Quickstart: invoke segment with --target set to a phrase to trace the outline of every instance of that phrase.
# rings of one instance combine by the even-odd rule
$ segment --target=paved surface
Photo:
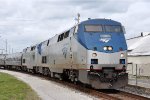
[[[1,72],[7,73],[16,77],[20,80],[21,80],[30,85],[34,91],[36,91],[39,96],[42,100],[98,100],[98,99],[87,95],[76,90],[68,88],[69,87],[65,87],[65,86],[55,82],[48,80],[42,79],[42,78],[30,75],[18,72],[9,71],[0,69],[0,73]]]
[[[137,82],[137,86],[148,88],[150,88],[150,79],[142,78],[139,79],[138,77]],[[129,80],[128,84],[135,85],[136,85],[136,79],[134,78],[129,78]]]

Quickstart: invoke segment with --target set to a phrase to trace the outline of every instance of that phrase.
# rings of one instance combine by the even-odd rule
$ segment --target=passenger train
[[[122,87],[127,85],[128,81],[128,73],[126,72],[127,66],[127,46],[124,34],[125,31],[121,23],[110,19],[89,19],[79,23],[74,26],[68,30],[65,31],[60,34],[58,34],[51,38],[38,44],[26,48],[20,53],[9,54],[4,57],[1,57],[4,62],[1,66],[5,66],[5,68],[9,69],[13,69],[26,71],[34,73],[38,73],[52,77],[56,77],[62,80],[69,80],[73,82],[80,82],[84,84],[90,85],[92,87],[96,89],[114,89]]]

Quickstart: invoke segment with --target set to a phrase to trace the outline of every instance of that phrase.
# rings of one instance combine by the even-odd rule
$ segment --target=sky
[[[8,49],[8,53],[16,52],[20,52],[25,48],[41,42],[58,34],[67,29],[71,27],[76,23],[75,18],[77,17],[77,13],[80,13],[81,17],[80,16],[80,21],[83,21],[88,19],[89,18],[93,19],[96,18],[105,18],[115,20],[121,22],[124,27],[125,25],[126,32],[125,37],[126,35],[126,38],[134,37],[140,35],[141,32],[150,32],[150,0],[0,0],[0,45],[0,53],[2,53],[1,49],[5,49],[6,47],[6,41],[7,39]],[[5,53],[5,51],[2,52]]]

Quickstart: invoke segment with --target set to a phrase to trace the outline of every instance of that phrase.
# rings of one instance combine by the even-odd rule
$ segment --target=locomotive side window
[[[61,37],[60,36],[60,41],[62,41],[64,36],[64,33],[60,35]]]
[[[63,40],[64,34],[65,33],[63,33],[59,35],[58,38],[58,42]]]
[[[31,46],[31,51],[35,50],[35,46],[33,46],[32,48]]]
[[[57,42],[61,41],[60,40],[60,36],[59,34]]]
[[[68,31],[64,34],[64,38],[67,38],[69,35],[69,31]]]
[[[117,25],[111,26],[113,25],[106,25],[105,27],[105,31],[108,32],[116,32],[117,33],[122,32],[122,30],[121,26]]]
[[[63,33],[58,36],[58,38],[57,42],[61,41],[69,36],[69,32],[71,31],[66,31],[68,32]]]
[[[47,57],[46,56],[42,56],[42,63],[47,63]]]
[[[23,63],[25,63],[25,59],[23,59]]]
[[[85,25],[85,32],[102,32],[103,30],[101,25]]]
[[[49,39],[47,42],[47,47],[49,44]]]

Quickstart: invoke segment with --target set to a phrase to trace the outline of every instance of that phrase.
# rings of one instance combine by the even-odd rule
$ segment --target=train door
[[[72,70],[73,62],[73,56],[72,47],[73,49],[72,37],[74,32],[74,28],[73,27],[70,31],[69,39],[70,37],[69,41],[70,45],[69,47],[70,47],[69,53],[70,57],[70,62],[71,68]]]
[[[74,64],[74,59],[75,61],[74,56],[74,51],[73,51],[75,46],[74,43],[73,38],[74,40],[74,35],[77,31],[77,26],[73,27],[70,31],[70,36],[69,34],[70,42],[70,60],[71,68],[72,68]]]

